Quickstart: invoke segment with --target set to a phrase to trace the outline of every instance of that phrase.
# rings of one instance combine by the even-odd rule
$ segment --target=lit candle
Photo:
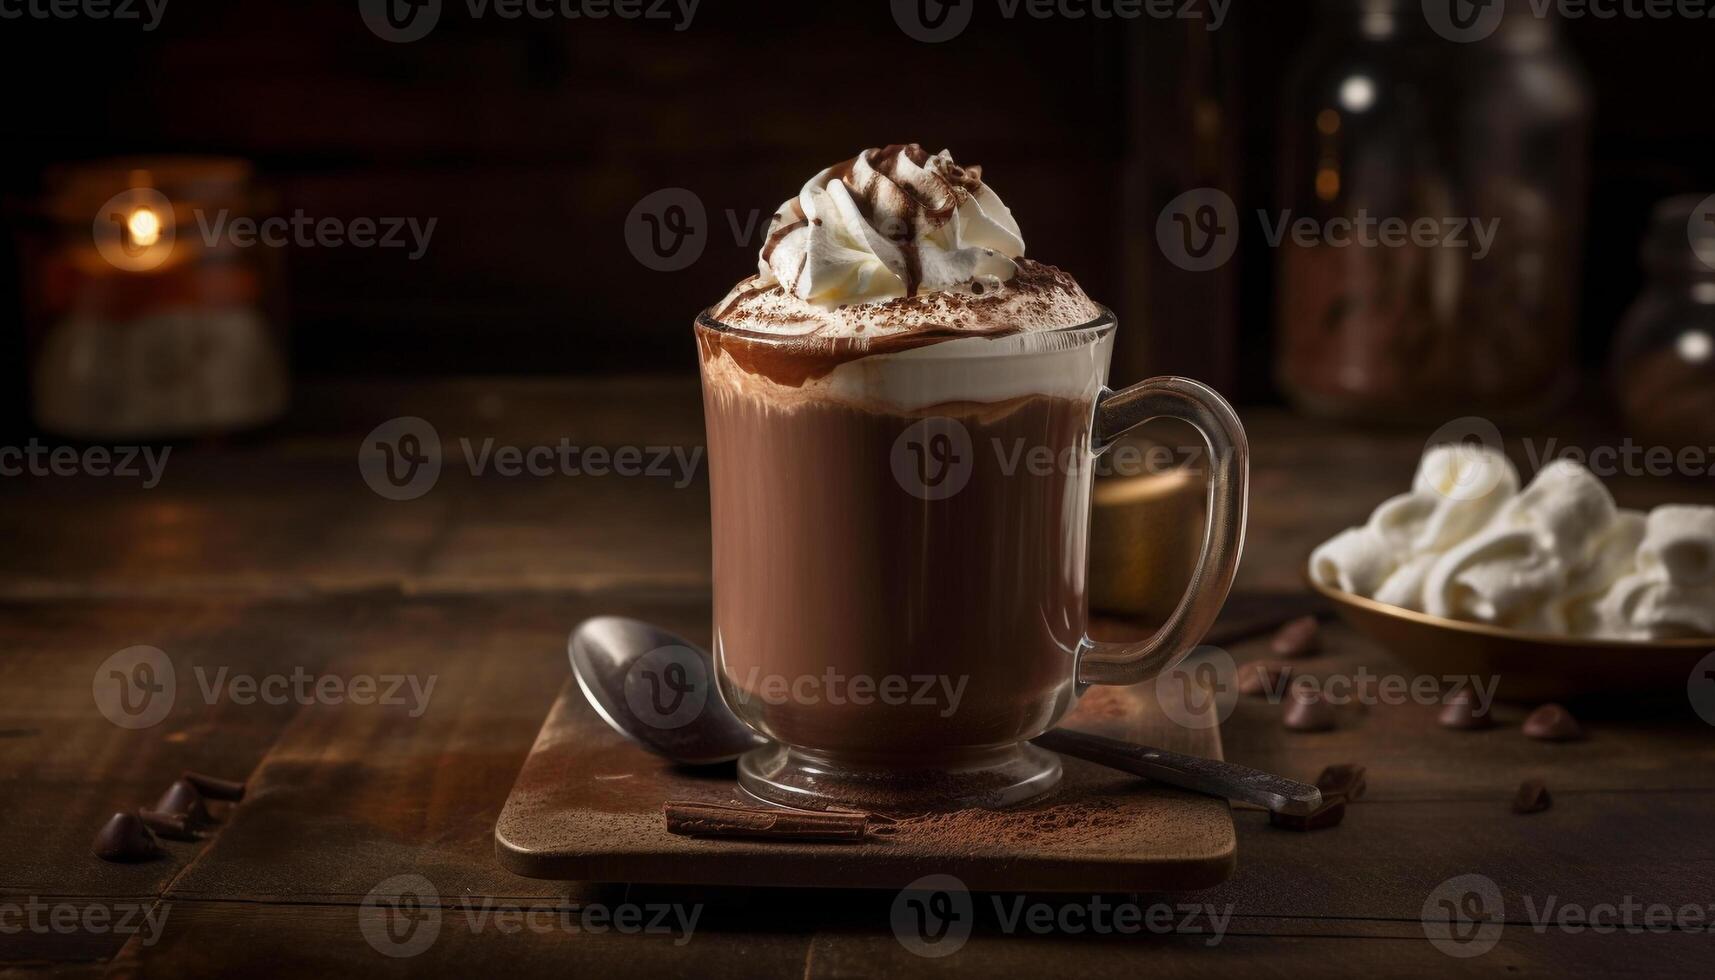
[[[50,212],[56,222],[56,240],[36,254],[32,265],[32,404],[37,423],[52,431],[88,439],[187,435],[247,428],[277,416],[285,405],[287,378],[281,325],[266,312],[264,280],[278,254],[239,250],[193,234],[197,214],[218,209],[241,214],[252,206],[249,165],[237,160],[165,157],[64,167],[50,175]]]
[[[173,202],[157,188],[149,170],[137,169],[128,173],[128,188],[109,198],[94,214],[92,234],[95,251],[106,264],[125,273],[149,273],[172,264],[180,264],[188,260],[182,251],[195,243],[175,241],[176,221]]]
[[[128,217],[126,223],[132,246],[136,248],[147,248],[156,244],[160,236],[161,223],[158,215],[148,206],[139,206]]]

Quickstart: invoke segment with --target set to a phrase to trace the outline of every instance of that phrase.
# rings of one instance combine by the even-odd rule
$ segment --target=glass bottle
[[[1655,209],[1641,258],[1648,277],[1645,288],[1624,316],[1615,342],[1611,380],[1631,433],[1655,445],[1706,450],[1715,446],[1715,195],[1687,195],[1662,201]]]
[[[1526,416],[1551,406],[1571,389],[1591,96],[1587,82],[1551,19],[1533,17],[1525,4],[1509,4],[1488,36],[1465,43],[1431,25],[1417,0],[1323,0],[1319,22],[1289,81],[1282,129],[1283,209],[1274,218],[1310,227],[1305,235],[1279,225],[1277,378],[1297,407],[1313,414],[1366,420],[1443,421],[1450,415]]]

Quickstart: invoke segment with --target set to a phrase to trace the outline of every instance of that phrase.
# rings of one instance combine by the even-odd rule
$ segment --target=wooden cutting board
[[[732,765],[691,770],[652,756],[607,728],[568,679],[520,773],[495,827],[496,853],[501,864],[518,875],[559,880],[746,886],[899,888],[927,874],[952,874],[974,891],[1173,891],[1209,887],[1229,877],[1236,864],[1235,834],[1228,803],[1068,758],[1061,787],[1041,801],[1002,811],[973,810],[902,819],[885,835],[849,843],[786,843],[688,838],[667,833],[660,806],[667,800],[744,803]],[[1150,683],[1130,688],[1091,688],[1064,726],[1206,757],[1222,758],[1212,697],[1184,699],[1203,708],[1194,728],[1167,718]]]

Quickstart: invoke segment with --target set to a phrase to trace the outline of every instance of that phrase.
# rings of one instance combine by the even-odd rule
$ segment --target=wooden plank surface
[[[432,420],[444,437],[613,446],[701,444],[695,387],[683,381],[622,381],[370,386],[307,396],[290,428],[225,446],[177,447],[160,488],[146,491],[111,477],[0,480],[0,904],[35,899],[74,909],[141,903],[171,912],[155,940],[77,929],[8,935],[0,967],[86,972],[112,960],[122,973],[234,972],[253,957],[281,969],[600,971],[624,975],[697,970],[717,976],[845,976],[928,967],[895,939],[886,897],[836,893],[808,904],[791,891],[567,887],[504,872],[492,856],[492,824],[565,672],[565,632],[595,611],[649,617],[702,642],[708,635],[706,490],[637,480],[507,479],[451,471],[418,501],[384,501],[362,483],[356,446],[374,425],[407,413]],[[1368,765],[1371,791],[1336,829],[1307,835],[1271,828],[1260,811],[1238,809],[1239,870],[1224,886],[1192,895],[1135,897],[1231,906],[1231,926],[1214,948],[1197,936],[1009,936],[990,915],[942,970],[972,974],[1031,969],[1134,976],[1141,956],[1165,973],[1445,973],[1706,973],[1708,935],[1691,930],[1603,934],[1534,928],[1529,902],[1704,904],[1715,901],[1715,853],[1705,832],[1715,805],[1715,733],[1670,691],[1655,704],[1574,705],[1591,737],[1568,746],[1530,742],[1515,730],[1522,707],[1500,707],[1501,728],[1472,734],[1442,730],[1427,705],[1341,707],[1335,732],[1298,736],[1281,731],[1279,705],[1238,698],[1224,727],[1227,758],[1306,779],[1335,761]],[[1416,434],[1360,435],[1318,428],[1276,413],[1246,413],[1257,449],[1251,542],[1228,630],[1258,609],[1295,604],[1302,555],[1407,481],[1422,440]],[[364,938],[365,896],[399,873],[422,874],[461,923],[469,905],[702,903],[708,907],[693,943],[590,933],[521,934],[451,926],[422,959],[389,959]],[[206,843],[169,845],[169,858],[145,865],[106,865],[88,856],[89,841],[107,813],[148,803],[184,767],[252,778],[252,794]],[[231,674],[436,678],[426,709],[322,703],[236,704],[228,689],[210,701],[197,685],[223,667]],[[1469,872],[1489,876],[1504,899],[1506,924],[1494,950],[1470,961],[1448,958],[1425,941],[1421,910],[1435,887]],[[91,689],[107,656],[144,643],[172,657],[180,695],[161,724],[133,732],[97,711]],[[1405,672],[1385,652],[1334,625],[1306,669],[1322,678]],[[1701,480],[1617,480],[1624,504],[1711,498]],[[1506,805],[1518,780],[1543,778],[1556,798],[1548,812],[1516,817]],[[1236,663],[1266,656],[1264,640],[1224,640]]]
[[[1219,941],[1208,934],[1009,935],[984,922],[952,956],[928,961],[908,951],[894,936],[887,899],[871,897],[865,905],[826,900],[832,907],[818,914],[783,895],[747,902],[750,896],[723,895],[702,905],[698,931],[680,946],[676,936],[637,936],[549,928],[505,932],[490,919],[480,924],[455,902],[443,912],[431,946],[413,958],[380,956],[363,938],[360,923],[370,914],[357,905],[304,904],[270,908],[267,918],[240,904],[187,902],[175,909],[175,924],[154,948],[127,947],[116,966],[122,975],[161,977],[242,973],[263,962],[294,973],[412,976],[434,968],[452,974],[548,976],[597,965],[604,977],[839,978],[929,975],[978,978],[1024,974],[1053,975],[1075,969],[1078,976],[1132,980],[1145,968],[1151,976],[1295,978],[1313,969],[1334,976],[1613,976],[1645,972],[1657,976],[1707,976],[1707,935],[1672,932],[1627,936],[1542,934],[1527,926],[1506,925],[1492,950],[1474,959],[1452,959],[1425,941],[1415,922],[1390,930],[1342,920],[1321,931],[1313,920],[1232,919]],[[817,917],[833,923],[818,929]]]
[[[591,380],[559,384],[451,382],[422,389],[394,385],[302,392],[303,409],[282,432],[238,443],[150,447],[164,462],[158,484],[121,476],[18,476],[0,482],[0,598],[35,599],[177,595],[300,596],[384,589],[421,592],[510,590],[707,589],[709,559],[706,475],[699,462],[703,437],[697,388],[682,381]],[[369,431],[402,417],[421,418],[434,428],[443,447],[440,477],[418,498],[387,500],[366,486],[357,459]],[[575,449],[638,447],[646,471],[667,451],[658,476],[583,475],[507,475],[488,460],[503,447],[559,449],[562,441]]]
[[[1225,725],[1229,755],[1235,761],[1298,778],[1313,778],[1325,764],[1360,761],[1373,770],[1367,801],[1510,799],[1520,780],[1543,777],[1555,792],[1715,790],[1715,732],[1697,718],[1682,689],[1654,698],[1603,703],[1586,701],[1571,704],[1589,736],[1576,744],[1544,742],[1523,737],[1519,726],[1533,705],[1498,703],[1492,711],[1497,727],[1479,731],[1452,731],[1437,725],[1438,705],[1413,703],[1347,704],[1335,708],[1339,727],[1327,733],[1288,733],[1282,728],[1283,704],[1264,696],[1237,697]],[[1404,666],[1343,625],[1329,624],[1323,631],[1324,654],[1294,664],[1302,674],[1316,679],[1330,692],[1389,677],[1409,686],[1425,675]],[[1230,650],[1236,664],[1269,659],[1266,637],[1235,644]]]
[[[552,896],[554,886],[520,878],[502,870],[493,857],[493,823],[567,671],[566,634],[582,618],[601,612],[648,618],[703,643],[709,634],[707,602],[574,599],[523,593],[504,597],[449,597],[354,603],[352,617],[322,637],[329,650],[328,672],[341,678],[405,673],[435,684],[426,709],[415,717],[407,710],[316,703],[299,709],[253,777],[255,791],[204,859],[175,880],[171,896],[245,898],[296,902],[360,898],[384,879],[404,869],[431,876],[443,894]]]
[[[172,604],[126,602],[6,607],[0,621],[0,714],[6,728],[0,743],[0,797],[4,797],[6,818],[0,825],[0,891],[92,896],[155,894],[196,854],[196,846],[174,844],[165,861],[123,866],[97,861],[88,852],[96,831],[111,813],[151,805],[184,769],[241,777],[256,765],[295,709],[291,705],[239,704],[222,695],[210,703],[202,697],[203,685],[218,685],[220,673],[253,675],[290,669],[292,663],[316,672],[328,653],[323,645],[301,642],[302,633],[282,631],[279,617],[253,606],[196,600]],[[98,709],[91,688],[110,683],[100,668],[113,653],[141,644],[159,648],[176,666],[176,695],[166,716],[149,728],[128,729],[114,723]]]

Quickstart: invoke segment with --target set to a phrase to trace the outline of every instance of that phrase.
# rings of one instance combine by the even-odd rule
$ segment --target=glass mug
[[[1153,678],[1192,649],[1212,624],[1227,596],[1243,548],[1249,448],[1237,415],[1216,392],[1188,378],[1156,378],[1116,393],[1104,387],[1117,320],[1107,311],[1091,323],[991,339],[975,337],[883,350],[806,349],[793,339],[738,330],[705,313],[696,321],[707,424],[713,536],[714,654],[718,691],[737,716],[772,743],[740,759],[740,785],[763,800],[801,807],[857,806],[886,811],[1009,805],[1047,793],[1061,778],[1058,756],[1027,743],[1059,722],[1088,684],[1131,684]],[[1086,576],[1093,462],[1120,434],[1162,417],[1181,419],[1200,431],[1210,458],[1206,539],[1190,585],[1160,632],[1147,642],[1120,644],[1089,639]]]

